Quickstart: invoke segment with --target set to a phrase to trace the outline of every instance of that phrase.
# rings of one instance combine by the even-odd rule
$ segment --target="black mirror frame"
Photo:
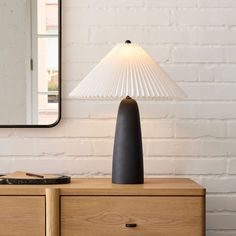
[[[51,128],[57,126],[61,120],[62,102],[62,98],[61,100],[62,94],[62,57],[61,59],[62,55],[62,0],[58,0],[58,27],[59,40],[58,56],[59,54],[58,63],[58,69],[59,67],[58,74],[59,72],[58,79],[58,89],[59,87],[58,99],[59,103],[58,104],[58,117],[57,121],[52,124],[46,125],[1,125],[0,123],[0,128]]]

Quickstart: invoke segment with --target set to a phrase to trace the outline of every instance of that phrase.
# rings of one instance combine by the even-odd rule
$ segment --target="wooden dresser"
[[[164,179],[159,179],[145,179],[145,184],[141,185],[112,185],[110,179],[83,179],[73,180],[71,184],[65,185],[41,186],[8,186],[4,185],[0,186],[0,236],[78,236],[205,236],[205,189],[196,183],[189,179],[172,178]]]

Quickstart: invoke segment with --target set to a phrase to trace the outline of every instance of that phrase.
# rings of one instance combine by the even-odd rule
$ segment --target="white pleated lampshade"
[[[108,99],[123,98],[127,96],[138,99],[173,99],[184,98],[185,94],[158,64],[158,63],[149,56],[142,47],[137,44],[129,43],[120,43],[115,46],[101,61],[78,85],[70,94],[71,97],[77,97],[81,99],[87,99],[91,98],[96,99]]]

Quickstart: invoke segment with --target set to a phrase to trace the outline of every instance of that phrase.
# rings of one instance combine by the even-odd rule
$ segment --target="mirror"
[[[0,95],[0,127],[51,127],[57,124],[60,119],[60,101],[61,93],[60,89],[61,85],[60,72],[60,28],[61,16],[60,12],[61,6],[60,0],[0,0]]]

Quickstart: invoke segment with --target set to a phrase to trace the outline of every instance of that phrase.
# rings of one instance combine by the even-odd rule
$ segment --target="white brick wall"
[[[145,170],[146,176],[187,176],[197,181],[207,188],[207,236],[236,236],[236,92],[236,0],[63,0],[63,119],[58,127],[51,129],[0,129],[0,173],[22,169],[43,172],[57,172],[79,176],[111,176],[111,160],[116,114],[118,102],[97,102],[91,101],[83,102],[68,99],[68,93],[116,43],[128,39],[141,43],[146,50],[156,59],[189,95],[188,100],[184,101],[140,102],[144,140]]]

